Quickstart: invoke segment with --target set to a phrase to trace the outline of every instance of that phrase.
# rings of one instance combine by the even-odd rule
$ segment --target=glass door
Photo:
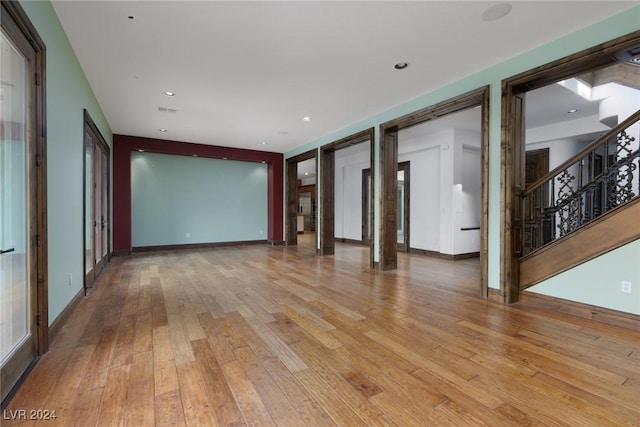
[[[110,250],[109,241],[109,185],[109,151],[106,143],[86,110],[85,111],[84,177],[84,261],[85,279],[84,283],[85,293],[91,288],[95,279],[108,263]]]
[[[1,40],[0,113],[2,124],[0,143],[0,330],[1,396],[3,400],[36,356],[34,313],[31,265],[33,255],[30,243],[30,225],[31,210],[30,197],[32,164],[27,161],[29,157],[30,119],[30,63],[2,29]]]
[[[84,254],[85,276],[85,290],[90,287],[93,282],[94,276],[94,261],[95,257],[93,247],[93,239],[94,220],[93,216],[94,196],[93,186],[94,174],[94,146],[91,132],[87,129],[85,132],[85,151],[84,156],[85,172],[85,194],[84,198],[85,204],[84,208],[85,214],[84,237]]]

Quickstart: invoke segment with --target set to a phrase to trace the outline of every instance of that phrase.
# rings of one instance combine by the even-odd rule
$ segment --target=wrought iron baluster
[[[637,197],[640,193],[640,148],[635,137],[626,133],[630,128],[639,124],[640,110],[605,136],[597,139],[588,148],[564,163],[547,176],[546,181],[531,191],[522,200],[525,211],[523,216],[526,223],[525,246],[529,251],[537,249],[554,240],[568,234],[612,209]]]

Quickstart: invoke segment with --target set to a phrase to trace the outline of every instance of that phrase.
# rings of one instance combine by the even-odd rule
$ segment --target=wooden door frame
[[[318,158],[317,149],[313,149],[293,157],[286,159],[286,182],[285,184],[287,205],[285,227],[285,245],[297,245],[297,225],[298,203],[298,184],[297,171],[298,163],[307,160],[316,158],[316,171],[318,171]]]
[[[83,113],[83,121],[84,125],[83,134],[83,221],[82,225],[83,245],[82,243],[83,285],[84,291],[86,295],[96,278],[109,262],[111,257],[111,202],[110,191],[111,187],[110,183],[111,173],[110,149],[104,138],[91,117],[88,111],[84,108]],[[95,147],[97,147],[106,155],[106,171],[102,178],[106,180],[107,216],[106,220],[107,234],[107,250],[106,259],[102,260],[100,271],[95,271],[98,267],[95,263],[95,253],[93,257],[94,266],[90,272],[87,271],[85,259],[85,253],[87,241],[86,230],[86,223],[88,214],[86,205],[87,191],[86,185],[87,175],[86,153],[87,141],[86,135],[90,131],[96,140],[92,142],[94,153],[92,156],[92,170],[95,177],[95,166],[96,160],[95,156]],[[95,199],[92,205],[92,216],[95,211]],[[95,224],[91,232],[95,236]],[[95,238],[92,238],[94,248],[95,250]],[[102,247],[98,250],[102,251]]]
[[[524,93],[578,75],[609,66],[631,58],[630,50],[640,48],[640,30],[576,53],[506,79],[502,83],[501,148],[501,195],[500,212],[501,222],[500,245],[500,295],[507,304],[518,301],[520,292],[519,261],[522,251],[523,232],[521,206],[521,195],[524,190],[524,152],[525,148],[524,133]]]
[[[379,257],[381,270],[397,269],[397,246],[390,244],[396,240],[396,230],[391,227],[385,227],[385,219],[394,213],[389,208],[396,203],[395,196],[396,191],[386,191],[397,187],[397,155],[398,151],[397,131],[402,129],[442,117],[446,115],[479,106],[481,107],[481,205],[480,228],[480,292],[482,297],[487,297],[487,278],[488,266],[487,262],[488,246],[488,215],[489,133],[489,85],[480,88],[390,121],[380,125],[380,163],[381,187],[380,210],[382,214],[380,225],[381,240]]]
[[[372,127],[324,145],[320,149],[321,168],[320,181],[320,254],[325,255],[334,254],[335,248],[335,152],[348,147],[362,143],[370,142],[370,161],[371,177],[375,176],[374,149],[375,128]],[[374,239],[372,238],[369,243],[370,253],[370,267],[374,267],[374,250],[373,245]],[[372,203],[374,195],[373,180],[369,190],[369,199]]]
[[[399,221],[403,221],[404,241],[402,244],[398,243],[398,250],[409,253],[410,251],[410,161],[398,162],[398,171],[403,170],[405,173],[404,199],[403,204],[404,204],[403,217],[398,219]]]
[[[371,198],[373,183],[371,171],[371,167],[362,170],[362,225],[361,240],[363,245],[370,246],[373,239],[371,235],[373,224],[373,211],[372,213],[373,204]],[[365,195],[369,195],[368,199]]]
[[[49,345],[48,284],[48,243],[47,220],[47,166],[46,89],[46,46],[18,1],[3,1],[1,5],[1,23],[3,31],[24,48],[33,49],[32,68],[34,83],[31,88],[32,125],[29,131],[33,136],[32,144],[27,148],[27,160],[32,166],[29,178],[31,183],[28,190],[33,189],[28,196],[29,212],[28,221],[31,231],[28,236],[29,242],[29,251],[32,255],[28,267],[30,277],[29,290],[32,295],[30,303],[31,319],[36,358],[31,363],[32,367],[38,357],[47,352]],[[2,403],[8,402],[20,382],[19,379]],[[30,368],[21,374],[22,379]]]

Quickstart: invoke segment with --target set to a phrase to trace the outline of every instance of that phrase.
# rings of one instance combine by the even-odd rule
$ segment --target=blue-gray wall
[[[267,168],[265,164],[142,152],[133,152],[131,160],[132,210],[132,247],[183,244],[266,240],[267,226]]]

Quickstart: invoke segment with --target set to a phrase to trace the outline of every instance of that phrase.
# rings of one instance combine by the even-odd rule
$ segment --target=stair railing
[[[544,246],[549,243],[574,231],[603,214],[637,197],[640,192],[640,174],[636,172],[639,168],[640,156],[639,141],[626,132],[632,127],[640,125],[640,110],[634,114],[525,189],[521,195],[523,256]]]

